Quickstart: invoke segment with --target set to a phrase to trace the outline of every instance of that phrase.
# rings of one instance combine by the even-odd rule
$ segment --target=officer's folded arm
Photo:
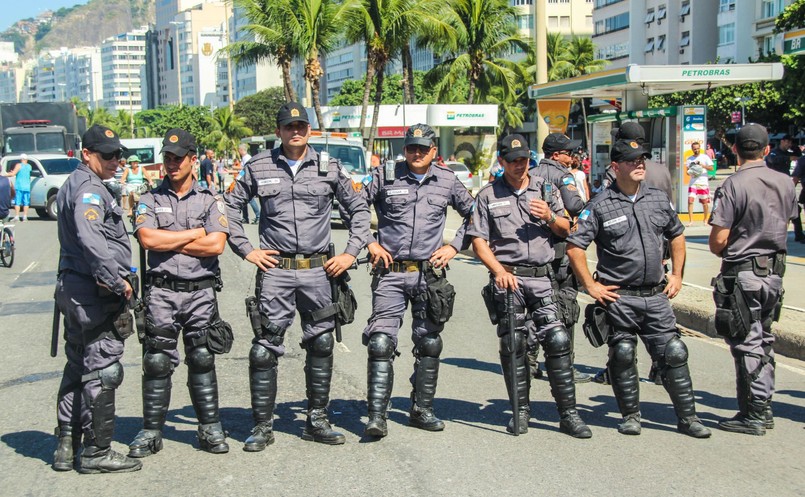
[[[180,231],[172,231],[160,229],[148,228],[139,228],[136,233],[141,245],[147,250],[162,252],[179,251],[186,245],[205,236],[206,232],[204,228],[198,228]]]
[[[196,257],[214,257],[222,254],[226,245],[227,233],[223,232],[212,232],[183,246],[179,251],[180,253]]]
[[[731,229],[713,225],[709,237],[709,248],[712,253],[719,257],[722,257],[722,252],[726,249],[730,232]]]

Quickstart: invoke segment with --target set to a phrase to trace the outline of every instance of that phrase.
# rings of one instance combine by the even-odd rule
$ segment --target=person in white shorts
[[[697,142],[692,142],[691,147],[692,154],[686,161],[687,172],[690,177],[690,181],[688,189],[688,213],[689,221],[688,226],[692,225],[693,221],[693,205],[697,198],[702,205],[705,223],[708,218],[710,201],[710,193],[708,177],[708,171],[712,171],[714,167],[712,160],[705,154],[701,153],[701,145]]]

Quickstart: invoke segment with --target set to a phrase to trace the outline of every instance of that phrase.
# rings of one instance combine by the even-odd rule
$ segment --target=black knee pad
[[[686,365],[688,360],[688,351],[684,342],[679,337],[675,337],[666,344],[664,355],[664,363],[669,367],[680,367]]]
[[[114,390],[122,384],[124,373],[122,365],[118,362],[115,362],[102,369],[98,370],[98,378],[101,383],[102,390]]]
[[[508,356],[512,354],[511,345],[511,339],[508,333],[507,334],[499,338],[500,353]],[[525,351],[526,346],[524,333],[519,331],[515,331],[515,353],[518,355]]]
[[[172,367],[171,361],[169,356],[163,352],[159,351],[148,351],[143,355],[142,364],[143,373],[148,376],[160,378],[168,376],[171,373]]]
[[[369,358],[372,359],[388,360],[393,358],[395,349],[393,341],[389,336],[384,333],[375,333],[370,336],[367,347]]]
[[[544,347],[546,356],[558,357],[569,354],[572,348],[572,343],[569,334],[563,325],[556,325],[546,331]]]
[[[443,342],[439,334],[432,333],[422,337],[416,346],[419,356],[439,357],[443,348]]]
[[[311,339],[304,345],[308,353],[320,357],[326,357],[331,355],[333,350],[335,341],[332,332],[326,332]]]
[[[186,363],[190,372],[195,373],[205,373],[214,369],[214,356],[208,349],[205,344],[201,346],[193,348],[193,349],[187,352]]]
[[[268,370],[274,368],[278,362],[275,353],[260,344],[253,344],[249,356],[249,363],[252,368],[259,370]]]
[[[635,355],[636,343],[630,340],[622,340],[611,346],[609,351],[610,365],[615,365],[623,368],[631,366],[635,363]]]

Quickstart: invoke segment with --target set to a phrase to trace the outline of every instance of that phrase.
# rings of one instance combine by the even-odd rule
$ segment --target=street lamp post
[[[176,67],[177,71],[178,93],[178,104],[180,108],[183,105],[182,98],[181,64],[180,52],[179,31],[179,27],[185,23],[181,21],[170,21],[171,25],[175,26],[176,35],[175,39],[176,57],[177,63]]]
[[[750,101],[751,101],[751,98],[747,97],[736,97],[735,96],[734,101],[742,103],[741,104],[741,124],[742,128],[744,126],[746,121],[745,118],[745,102]]]

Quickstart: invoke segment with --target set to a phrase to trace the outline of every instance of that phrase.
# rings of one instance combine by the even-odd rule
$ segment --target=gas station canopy
[[[764,81],[772,81],[782,79],[784,66],[780,63],[754,63],[750,64],[667,65],[644,65],[630,64],[625,68],[608,70],[572,78],[541,84],[537,84],[529,86],[529,98],[538,100],[549,99],[587,98],[591,97],[609,99],[621,98],[624,92],[635,91],[650,96],[685,91],[698,90]]]

